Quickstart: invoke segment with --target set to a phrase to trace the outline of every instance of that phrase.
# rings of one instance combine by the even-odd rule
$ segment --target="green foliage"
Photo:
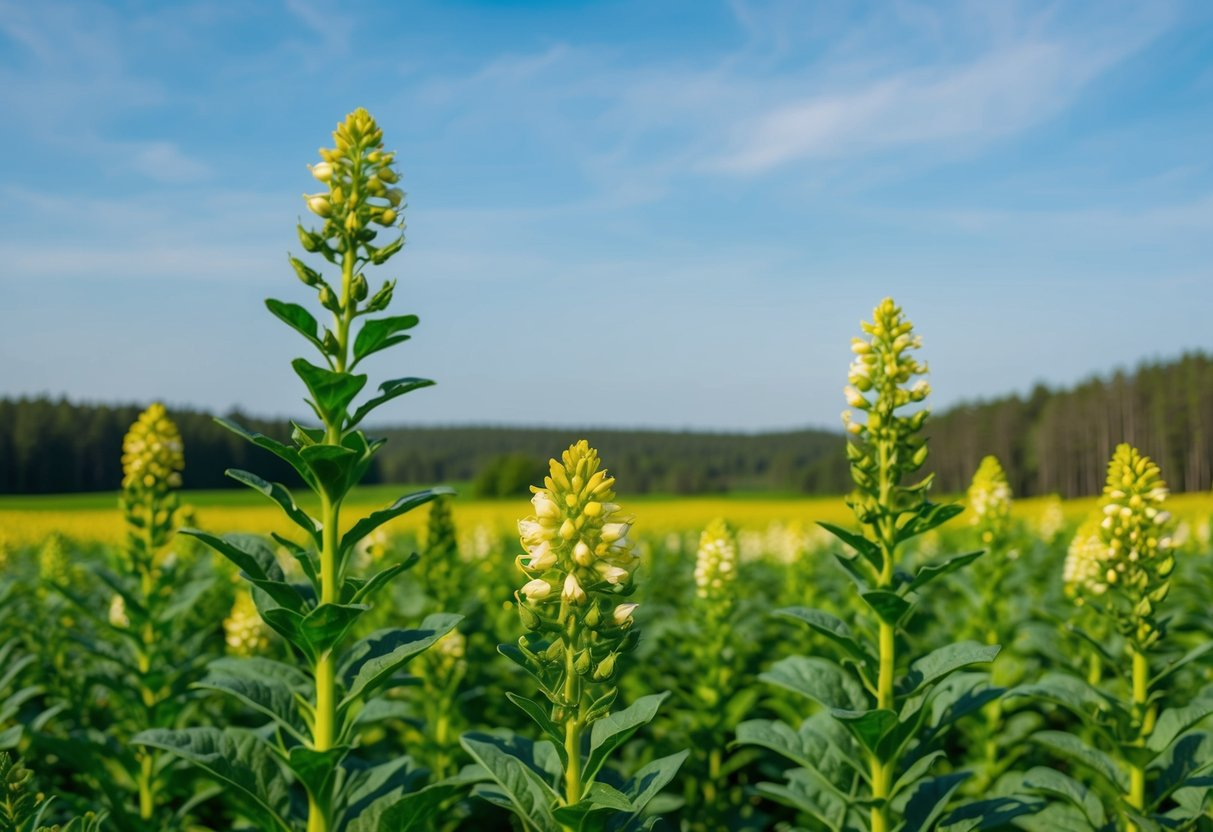
[[[506,694],[536,725],[545,738],[538,742],[473,733],[463,735],[462,746],[478,763],[489,783],[478,785],[474,794],[513,813],[526,830],[561,832],[651,828],[658,818],[644,814],[649,803],[673,777],[686,757],[685,751],[655,760],[618,788],[603,769],[611,755],[654,718],[666,694],[643,696],[628,707],[614,712],[621,657],[634,649],[640,637],[632,618],[638,604],[621,600],[635,593],[634,575],[638,559],[629,536],[631,521],[621,517],[613,489],[614,481],[600,465],[597,453],[582,439],[552,462],[543,488],[533,487],[535,514],[519,522],[520,537],[525,553],[515,559],[520,569],[530,580],[514,595],[525,633],[516,644],[503,644],[499,650],[527,672],[548,705],[516,694]]]
[[[1000,647],[968,641],[947,644],[907,661],[904,646],[910,619],[928,584],[972,561],[976,555],[961,555],[906,572],[900,560],[901,548],[910,541],[940,526],[960,510],[928,501],[929,477],[909,486],[903,481],[924,465],[928,449],[921,432],[928,414],[923,408],[906,414],[902,408],[922,402],[930,391],[925,382],[909,383],[927,369],[909,354],[921,345],[899,308],[888,298],[875,309],[873,322],[862,325],[870,339],[855,339],[847,402],[868,415],[865,423],[856,422],[849,411],[843,415],[851,438],[847,451],[856,488],[848,500],[863,530],[858,533],[823,523],[850,551],[837,557],[853,581],[859,597],[854,627],[828,612],[795,607],[785,613],[840,649],[839,659],[792,656],[775,663],[761,678],[815,704],[819,709],[797,730],[764,721],[747,722],[738,739],[776,750],[801,767],[788,771],[784,784],[760,784],[763,794],[793,807],[831,830],[860,828],[874,831],[932,828],[948,810],[949,801],[966,776],[955,772],[932,773],[942,755],[939,745],[954,721],[998,696],[977,674],[957,672],[993,661]]]
[[[142,748],[165,750],[199,767],[235,794],[243,815],[260,829],[327,831],[375,825],[365,818],[386,818],[424,785],[424,778],[409,766],[368,767],[355,754],[363,728],[362,718],[382,694],[398,686],[402,672],[410,661],[453,629],[460,617],[438,613],[427,616],[417,629],[387,628],[355,640],[356,624],[411,562],[396,564],[370,577],[357,576],[351,557],[359,543],[383,524],[450,491],[439,488],[406,497],[342,530],[341,502],[368,471],[383,440],[369,439],[356,425],[379,406],[407,392],[433,383],[422,379],[398,379],[382,383],[379,394],[354,407],[369,377],[352,372],[363,358],[408,339],[401,333],[417,324],[415,316],[366,318],[388,307],[395,283],[388,282],[370,298],[364,268],[381,264],[402,247],[402,192],[395,188],[394,154],[383,150],[382,132],[365,110],[355,111],[337,128],[334,149],[321,150],[323,161],[311,170],[329,191],[306,198],[309,209],[325,221],[317,232],[298,227],[302,246],[340,269],[340,285],[335,290],[320,273],[294,257],[291,265],[333,318],[325,330],[303,306],[268,300],[268,309],[317,349],[324,367],[299,357],[291,364],[307,390],[320,427],[294,426],[289,445],[226,422],[224,426],[288,464],[320,500],[317,517],[301,509],[288,487],[245,471],[231,470],[228,476],[270,499],[302,531],[308,546],[289,546],[306,580],[300,584],[287,576],[274,551],[260,538],[244,535],[217,536],[195,529],[184,530],[230,560],[253,587],[253,598],[263,620],[290,646],[292,662],[283,664],[266,658],[213,663],[201,686],[230,694],[269,722],[258,732],[233,726],[146,731],[135,739]],[[377,227],[398,233],[383,246],[376,246]]]

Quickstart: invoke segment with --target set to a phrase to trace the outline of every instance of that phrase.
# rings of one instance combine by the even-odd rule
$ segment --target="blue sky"
[[[318,1],[0,3],[0,395],[47,392],[84,400],[169,402],[276,415],[302,414],[301,388],[286,366],[300,344],[261,307],[262,298],[306,299],[286,262],[315,152],[345,112],[366,105],[399,153],[409,198],[409,244],[384,275],[400,277],[395,310],[422,315],[413,342],[367,364],[374,376],[428,375],[440,386],[408,396],[385,415],[393,422],[760,428],[838,424],[851,337],[881,296],[894,295],[923,333],[936,406],[1056,383],[1213,343],[1213,5],[1201,2],[1089,3],[650,3],[322,3]]]

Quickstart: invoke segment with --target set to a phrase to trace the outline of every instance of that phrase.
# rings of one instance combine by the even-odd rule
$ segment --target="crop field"
[[[396,399],[434,384],[423,378],[372,379],[358,369],[366,356],[403,346],[419,319],[392,308],[395,282],[376,278],[403,244],[403,198],[394,156],[371,115],[353,111],[310,169],[320,191],[304,198],[316,227],[299,224],[294,273],[315,297],[312,309],[270,298],[267,311],[300,336],[309,356],[291,362],[315,417],[273,437],[221,419],[224,427],[291,466],[299,483],[290,487],[245,470],[228,471],[244,492],[183,492],[190,451],[163,405],[148,406],[126,435],[120,493],[0,499],[0,830],[258,830],[278,832],[754,830],[860,832],[993,829],[1152,832],[1213,829],[1212,495],[1169,493],[1166,472],[1128,443],[1115,446],[1101,497],[1015,499],[998,458],[985,456],[962,495],[931,490],[929,396],[922,338],[893,299],[880,300],[851,343],[852,364],[838,368],[851,490],[845,497],[628,497],[628,477],[586,439],[552,451],[548,473],[525,500],[470,501],[443,484],[405,494],[389,486],[360,487],[380,445],[363,421]]]

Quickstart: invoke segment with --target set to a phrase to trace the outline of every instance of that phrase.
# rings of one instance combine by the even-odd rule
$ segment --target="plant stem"
[[[1153,729],[1154,717],[1154,709],[1148,705],[1149,673],[1149,663],[1145,654],[1140,648],[1132,647],[1132,698],[1135,716],[1140,722],[1139,733],[1135,745],[1143,747]],[[1127,799],[1130,806],[1140,811],[1145,810],[1145,768],[1136,764],[1130,764],[1130,791]],[[1125,826],[1130,832],[1135,832],[1136,826],[1130,822]]]
[[[892,586],[896,545],[895,538],[895,521],[889,512],[893,485],[890,474],[891,456],[888,440],[879,443],[879,501],[881,513],[876,525],[882,556],[882,564],[877,583],[878,588],[884,589]],[[879,625],[878,645],[879,659],[877,694],[877,708],[895,711],[895,697],[894,690],[896,659],[895,652],[895,626],[882,620]],[[876,802],[871,811],[871,832],[886,832],[890,828],[888,804],[891,787],[891,774],[897,760],[881,761],[873,754],[870,758],[870,774],[872,795]],[[892,417],[892,412],[884,415],[885,424]]]
[[[581,772],[581,733],[583,728],[581,706],[581,690],[580,677],[576,671],[575,662],[578,646],[578,638],[579,632],[576,618],[570,615],[565,646],[565,679],[564,702],[565,730],[565,749],[568,760],[565,772],[565,805],[573,805],[581,801],[582,795]],[[564,826],[568,832],[574,832],[574,827]]]

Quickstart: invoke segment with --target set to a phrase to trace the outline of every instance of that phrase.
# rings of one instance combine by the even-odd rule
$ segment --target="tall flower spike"
[[[1174,564],[1174,545],[1170,535],[1172,517],[1163,507],[1168,492],[1157,465],[1127,443],[1117,447],[1109,466],[1102,504],[1099,538],[1107,548],[1105,579],[1127,606],[1117,614],[1123,631],[1140,647],[1146,647],[1159,637],[1155,608],[1167,596]]]
[[[694,574],[697,594],[701,599],[727,602],[731,595],[730,586],[737,578],[738,550],[735,534],[726,521],[717,517],[709,523],[701,535]]]
[[[1090,520],[1082,525],[1069,545],[1063,568],[1063,578],[1066,594],[1073,598],[1079,606],[1084,605],[1091,596],[1101,596],[1107,591],[1108,585],[1105,579],[1109,549],[1100,537],[1098,520]]]
[[[983,544],[989,547],[1000,549],[1005,543],[1009,528],[1012,493],[1003,468],[996,457],[990,455],[983,458],[968,490],[968,506],[971,512],[970,523],[977,527]]]
[[[177,427],[169,418],[163,404],[153,403],[137,419],[124,438],[122,460],[124,476],[123,489],[141,488],[160,493],[181,486],[181,472],[184,468],[183,444]]]

